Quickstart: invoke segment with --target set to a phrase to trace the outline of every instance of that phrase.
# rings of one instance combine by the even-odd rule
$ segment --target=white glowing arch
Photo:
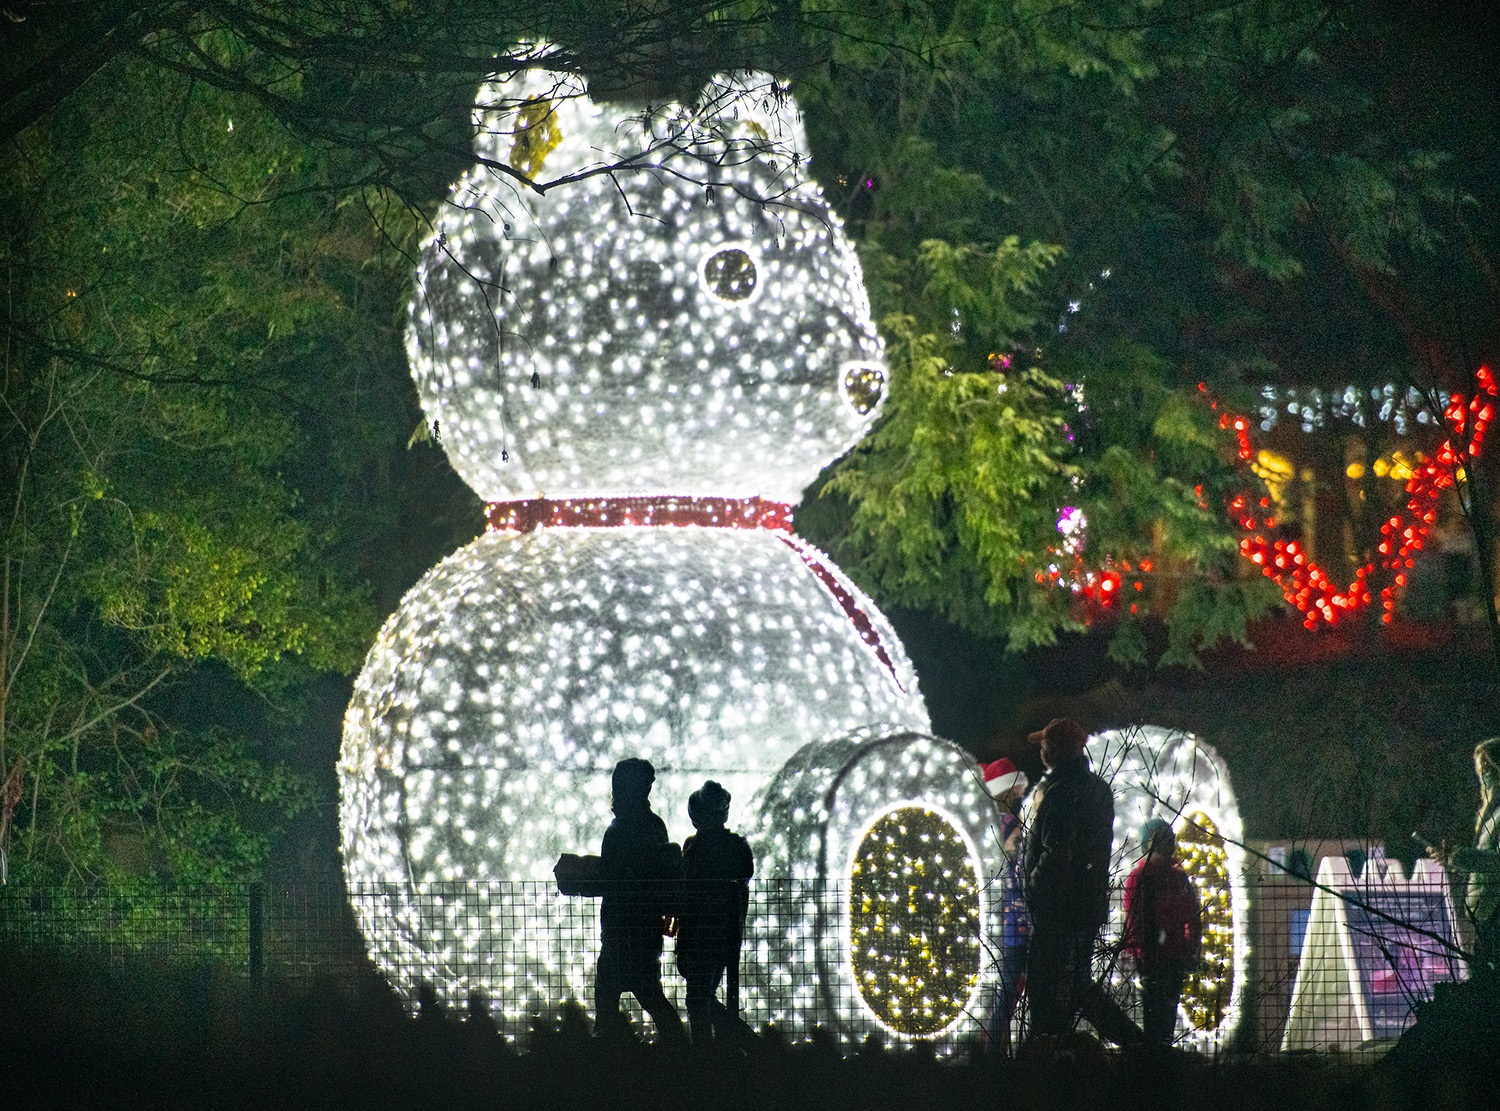
[[[1179,1016],[1179,1043],[1208,1051],[1225,1046],[1238,1027],[1244,1003],[1249,953],[1249,911],[1242,823],[1226,765],[1210,746],[1188,733],[1147,724],[1092,735],[1086,750],[1095,771],[1113,786],[1116,810],[1111,875],[1115,891],[1107,933],[1116,942],[1123,931],[1123,883],[1142,853],[1138,832],[1150,817],[1162,817],[1180,834],[1193,814],[1206,814],[1223,839],[1230,890],[1233,982],[1229,1002],[1216,1029],[1196,1031]]]

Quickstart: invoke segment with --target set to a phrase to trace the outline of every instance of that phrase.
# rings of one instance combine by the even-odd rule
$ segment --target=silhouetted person
[[[999,886],[1003,909],[996,992],[989,1020],[988,1035],[992,1054],[1009,1055],[1011,1024],[1024,987],[1026,961],[1031,928],[1021,884],[1021,857],[1023,833],[1019,810],[1028,786],[1028,777],[1011,760],[1002,758],[981,767],[986,789],[995,798],[999,813],[997,822],[1004,864]]]
[[[1066,1035],[1080,1013],[1089,1020],[1103,1037],[1119,1044],[1141,1042],[1141,1032],[1124,1012],[1093,980],[1091,964],[1095,944],[1108,913],[1114,803],[1111,787],[1091,770],[1084,750],[1087,737],[1082,727],[1070,718],[1058,718],[1028,738],[1040,746],[1042,762],[1048,770],[1035,789],[1037,801],[1025,842],[1023,881],[1032,928],[1027,961],[1027,992],[1031,1017],[1030,1038]]]
[[[677,965],[687,984],[687,1008],[693,1044],[704,1045],[710,1038],[742,1033],[746,1028],[738,1014],[738,966],[748,902],[748,881],[753,874],[753,855],[745,838],[726,829],[731,796],[719,783],[709,780],[689,797],[688,811],[696,831],[683,845],[684,893],[676,947]],[[717,1000],[719,983],[728,973],[727,1004]]]
[[[617,763],[612,776],[612,808],[615,816],[604,835],[600,854],[603,879],[610,885],[601,903],[601,947],[595,983],[596,1033],[601,1037],[618,1037],[625,1023],[618,1005],[622,992],[630,991],[655,1023],[665,1042],[683,1041],[684,1035],[679,1015],[662,990],[659,963],[663,946],[662,920],[667,909],[666,894],[680,874],[680,853],[668,837],[664,822],[650,809],[649,794],[656,775],[653,766],[644,759],[628,758]]]
[[[1480,742],[1474,751],[1474,769],[1480,784],[1481,801],[1476,820],[1474,846],[1450,848],[1446,844],[1440,849],[1429,849],[1430,854],[1454,871],[1468,873],[1464,908],[1475,928],[1474,955],[1471,970],[1477,976],[1500,976],[1500,736]]]
[[[1146,852],[1127,879],[1124,898],[1125,916],[1124,949],[1135,959],[1143,984],[1142,1024],[1147,1043],[1164,1048],[1171,1044],[1175,1031],[1178,1005],[1185,977],[1198,962],[1202,933],[1200,901],[1192,882],[1175,859],[1176,838],[1169,824],[1161,818],[1152,818],[1142,827],[1141,840]]]

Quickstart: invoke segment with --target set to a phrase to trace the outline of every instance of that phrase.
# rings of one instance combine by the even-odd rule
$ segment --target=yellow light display
[[[902,1035],[919,1036],[939,1033],[961,1017],[980,974],[980,908],[978,879],[962,835],[941,815],[925,808],[905,807],[887,812],[874,822],[859,844],[851,870],[850,907],[850,959],[859,993],[879,1021]]]
[[[1182,1003],[1194,1028],[1205,1031],[1217,1029],[1223,1020],[1232,995],[1234,974],[1234,934],[1228,859],[1223,840],[1211,819],[1200,811],[1187,816],[1177,833],[1179,856],[1184,869],[1196,887],[1202,907],[1203,939],[1202,957],[1197,968],[1184,982]]]

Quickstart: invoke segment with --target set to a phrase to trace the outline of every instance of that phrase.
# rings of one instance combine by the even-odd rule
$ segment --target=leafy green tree
[[[5,285],[3,404],[4,571],[0,594],[0,776],[9,785],[0,836],[14,875],[119,879],[146,873],[182,880],[243,880],[263,865],[276,824],[313,803],[306,779],[290,771],[285,733],[295,726],[312,675],[355,670],[375,630],[368,545],[401,506],[370,503],[375,444],[402,444],[415,419],[394,310],[408,267],[389,237],[416,228],[400,205],[371,219],[378,194],[323,189],[329,166],[252,104],[126,58],[110,69],[112,96],[71,101],[14,141],[1,176],[0,259]],[[227,718],[196,705],[224,683],[253,693],[253,705]]]
[[[1446,152],[1460,147],[1430,100],[1404,89],[1431,53],[1402,56],[1411,28],[1390,14],[1304,0],[1186,9],[1146,2],[1053,4],[976,2],[872,5],[867,21],[902,28],[903,50],[864,46],[851,23],[834,24],[824,42],[835,64],[805,81],[816,146],[860,240],[878,312],[901,316],[889,326],[896,379],[888,425],[832,475],[824,496],[853,504],[805,506],[801,518],[884,600],[940,608],[968,630],[1007,638],[1014,649],[1043,642],[1087,616],[1034,570],[1058,560],[1057,511],[1081,507],[1087,520],[1084,560],[1096,567],[1153,564],[1131,611],[1117,606],[1111,634],[1118,658],[1143,658],[1142,616],[1164,620],[1169,634],[1163,662],[1190,662],[1199,647],[1243,636],[1247,620],[1275,605],[1275,587],[1239,566],[1223,498],[1253,480],[1236,473],[1197,383],[1248,407],[1261,385],[1339,386],[1411,380],[1437,396],[1469,386],[1473,360],[1434,360],[1434,337],[1395,320],[1412,341],[1404,350],[1387,308],[1416,299],[1433,319],[1428,291],[1445,252],[1476,241],[1458,167]],[[913,403],[903,377],[943,396],[993,396],[993,354],[1055,384],[1012,404]],[[1038,253],[1024,274],[1004,265],[975,266],[1011,245]],[[975,497],[974,482],[986,483],[996,508]]]

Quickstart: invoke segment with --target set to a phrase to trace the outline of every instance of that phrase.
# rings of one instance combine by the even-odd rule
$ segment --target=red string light
[[[489,503],[486,508],[487,525],[491,531],[529,532],[542,527],[630,527],[691,526],[748,529],[762,528],[786,532],[792,532],[792,506],[757,498],[668,496],[605,497],[562,499],[533,499]]]
[[[489,503],[486,508],[487,526],[492,531],[528,533],[540,528],[624,528],[695,527],[741,529],[764,529],[782,534],[778,538],[793,549],[844,613],[863,642],[867,644],[898,687],[904,691],[894,660],[874,623],[818,550],[792,535],[793,506],[756,497],[745,499],[665,495],[658,496],[534,499]]]
[[[1436,522],[1438,503],[1444,490],[1455,488],[1461,468],[1478,457],[1500,393],[1490,368],[1481,366],[1476,373],[1477,392],[1469,399],[1452,393],[1442,413],[1450,434],[1433,457],[1414,469],[1404,488],[1408,496],[1404,512],[1395,514],[1382,524],[1378,559],[1356,569],[1353,581],[1342,590],[1306,553],[1296,540],[1270,539],[1265,533],[1275,527],[1269,498],[1240,493],[1228,500],[1228,511],[1247,536],[1239,543],[1240,553],[1280,586],[1286,599],[1304,615],[1304,625],[1311,629],[1323,624],[1331,625],[1373,603],[1377,584],[1385,623],[1392,621],[1398,591],[1407,584],[1407,576]],[[1246,464],[1256,457],[1246,417],[1223,410],[1202,382],[1198,388],[1220,414],[1219,426],[1235,434],[1238,460]]]

